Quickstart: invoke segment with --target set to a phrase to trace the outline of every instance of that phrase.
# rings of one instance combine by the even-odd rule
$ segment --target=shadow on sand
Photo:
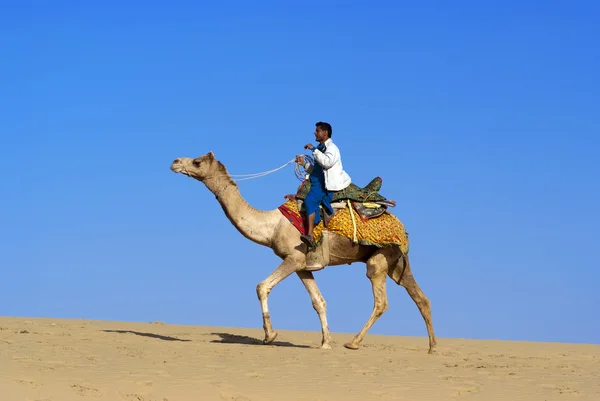
[[[212,343],[237,344],[252,345],[263,345],[263,341],[252,337],[232,334],[228,333],[221,333],[215,332],[209,334],[215,335],[220,337],[220,340],[215,340],[209,341]],[[307,345],[297,345],[292,343],[286,342],[275,341],[269,345],[286,347],[305,348],[313,348]]]
[[[174,337],[160,335],[152,333],[139,332],[128,330],[103,330],[104,332],[111,333],[130,334],[134,334],[140,336],[148,337],[162,340],[167,341],[173,341],[188,342],[192,340],[182,339],[181,339]]]

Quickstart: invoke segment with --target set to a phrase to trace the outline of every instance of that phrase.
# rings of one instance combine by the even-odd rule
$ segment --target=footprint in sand
[[[441,377],[443,380],[450,382],[452,387],[455,391],[453,394],[453,397],[463,396],[464,395],[480,391],[481,384],[463,377],[457,376],[445,375]]]
[[[237,395],[233,395],[226,393],[221,393],[221,398],[222,400],[231,401],[251,401],[250,399],[242,396]]]
[[[125,399],[128,401],[170,401],[165,397],[161,399],[151,398],[151,399],[144,396],[140,394],[128,393],[130,394],[124,394]]]
[[[117,347],[117,349],[120,353],[133,358],[139,358],[143,359],[146,356],[144,351],[138,348],[135,348],[123,346],[121,346]]]
[[[574,394],[579,394],[579,391],[576,390],[565,385],[553,385],[549,386],[543,386],[549,388],[550,388],[555,392],[559,393],[560,394],[571,394],[576,395]]]
[[[34,381],[29,379],[16,379],[15,381],[23,385],[35,388],[39,387],[40,385]]]
[[[248,373],[244,373],[244,376],[252,378],[259,378],[264,377],[264,374],[263,374],[256,372],[246,372]]]
[[[82,396],[101,396],[101,393],[97,389],[90,387],[80,385],[76,384],[73,384],[69,386],[78,394]]]
[[[169,372],[165,370],[160,369],[155,371],[156,374],[161,376],[163,377],[170,378],[173,376]]]

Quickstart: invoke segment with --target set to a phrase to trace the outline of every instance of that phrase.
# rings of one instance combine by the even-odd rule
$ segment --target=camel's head
[[[202,181],[213,173],[219,164],[211,150],[211,152],[197,158],[178,158],[174,160],[170,168],[174,173],[181,173],[195,179]]]

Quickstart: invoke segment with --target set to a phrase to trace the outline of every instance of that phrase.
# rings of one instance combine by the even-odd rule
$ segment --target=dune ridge
[[[261,345],[263,330],[154,323],[138,323],[92,320],[13,317],[0,317],[0,401],[130,400],[141,401],[229,400],[241,401],[276,400],[491,400],[600,400],[600,345],[590,344],[545,343],[438,338],[437,354],[427,355],[427,337],[411,337],[367,335],[360,351],[350,351],[341,346],[354,335],[333,333],[333,350],[320,350],[320,332],[281,331],[276,342],[270,346]]]

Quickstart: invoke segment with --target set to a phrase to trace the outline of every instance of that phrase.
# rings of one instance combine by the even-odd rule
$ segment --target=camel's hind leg
[[[394,257],[395,250],[391,247],[386,247],[377,251],[371,256],[367,262],[367,277],[371,280],[374,299],[374,307],[371,315],[362,330],[353,338],[351,342],[344,344],[346,348],[354,350],[358,349],[361,342],[368,331],[379,317],[388,309],[388,304],[386,288],[386,280],[390,264],[395,262]]]
[[[302,253],[300,258],[297,260],[292,257],[288,257],[263,281],[256,287],[257,295],[261,304],[263,319],[263,327],[265,331],[265,335],[264,344],[270,344],[277,338],[277,332],[273,330],[268,307],[268,296],[272,289],[280,282],[291,274],[297,271],[305,263],[303,260],[304,256]]]
[[[410,296],[417,306],[425,322],[429,339],[429,349],[428,353],[433,353],[436,345],[436,341],[432,322],[430,301],[429,300],[422,291],[416,282],[412,273],[408,256],[404,255],[398,260],[396,265],[390,267],[389,272],[389,276],[397,283],[405,288]]]
[[[313,307],[317,313],[320,320],[322,331],[322,342],[321,349],[331,349],[331,338],[326,315],[326,303],[317,285],[312,272],[306,271],[300,271],[296,273],[302,281],[311,298]]]

